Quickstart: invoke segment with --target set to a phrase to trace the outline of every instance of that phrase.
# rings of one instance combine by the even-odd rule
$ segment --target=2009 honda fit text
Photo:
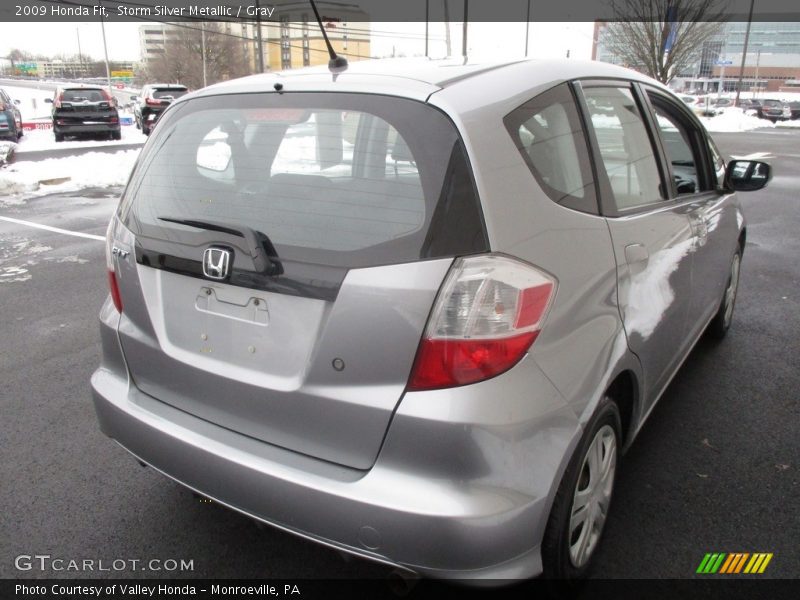
[[[102,363],[91,379],[101,429],[137,458],[180,483],[245,514],[330,546],[429,576],[447,578],[581,577],[590,566],[609,510],[620,453],[628,445],[703,330],[722,337],[731,323],[746,232],[735,190],[759,189],[771,178],[768,164],[750,161],[724,162],[697,118],[668,89],[634,72],[601,63],[529,61],[487,65],[397,61],[358,63],[336,76],[320,69],[256,76],[216,85],[181,98],[168,109],[143,150],[107,232],[109,296],[101,311]]]

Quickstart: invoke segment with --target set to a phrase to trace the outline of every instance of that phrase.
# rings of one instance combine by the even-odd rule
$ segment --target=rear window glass
[[[126,224],[139,235],[188,246],[207,238],[208,232],[173,221],[189,220],[252,228],[267,238],[283,259],[346,267],[370,266],[471,253],[489,250],[482,219],[463,145],[451,122],[443,114],[419,102],[389,97],[342,94],[250,94],[196,99],[170,110],[156,128],[159,135],[143,157],[127,191],[123,209]]]
[[[102,91],[95,89],[78,89],[74,90],[64,90],[62,97],[62,101],[71,102],[81,102],[85,101],[94,102],[101,102],[106,100]]]
[[[189,91],[185,89],[167,88],[161,89],[154,89],[152,92],[152,97],[156,99],[167,98],[172,98],[176,99],[186,94]]]

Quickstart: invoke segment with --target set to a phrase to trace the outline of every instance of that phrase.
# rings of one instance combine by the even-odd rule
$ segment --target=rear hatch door
[[[118,122],[118,112],[102,89],[80,89],[65,89],[58,101],[60,105],[55,108],[54,117],[60,125],[83,125],[110,124]]]
[[[394,409],[403,394],[431,306],[454,256],[488,251],[487,239],[463,144],[449,119],[428,105],[407,99],[349,94],[269,94],[204,97],[183,102],[167,113],[143,154],[128,186],[112,236],[113,243],[131,254],[116,264],[123,305],[119,334],[133,381],[145,393],[210,422],[272,444],[354,468],[367,469],[374,463]]]

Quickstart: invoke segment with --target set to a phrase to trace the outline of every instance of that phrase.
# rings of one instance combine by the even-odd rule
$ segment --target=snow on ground
[[[20,199],[1,197],[21,194],[30,195],[42,195],[59,192],[68,192],[90,187],[120,186],[125,184],[139,153],[139,148],[112,153],[90,152],[82,155],[36,161],[27,161],[15,162],[0,170],[0,206],[22,203]]]
[[[759,118],[751,111],[746,112],[739,108],[732,107],[723,109],[722,113],[713,117],[699,117],[709,132],[740,132],[763,128],[800,128],[800,120],[788,121],[780,121],[773,123],[766,119]]]

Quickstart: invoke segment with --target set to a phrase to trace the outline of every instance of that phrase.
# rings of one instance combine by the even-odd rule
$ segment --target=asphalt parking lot
[[[3,423],[0,469],[0,578],[83,577],[86,573],[16,569],[15,556],[38,553],[67,558],[192,560],[194,570],[182,572],[123,570],[88,574],[96,577],[311,578],[384,578],[387,568],[359,560],[346,560],[333,551],[276,530],[259,528],[246,518],[198,499],[153,471],[140,468],[130,456],[99,432],[90,399],[88,378],[100,360],[96,316],[107,292],[103,236],[119,190],[109,189],[24,199],[0,199],[0,411]],[[800,130],[771,130],[714,136],[724,153],[741,157],[758,153],[774,165],[775,176],[767,190],[741,196],[748,221],[748,238],[733,328],[723,343],[702,339],[674,380],[623,463],[594,575],[603,578],[692,578],[706,552],[767,552],[775,554],[764,577],[800,579],[800,434],[800,260]],[[14,219],[89,236],[85,238],[7,220]]]

